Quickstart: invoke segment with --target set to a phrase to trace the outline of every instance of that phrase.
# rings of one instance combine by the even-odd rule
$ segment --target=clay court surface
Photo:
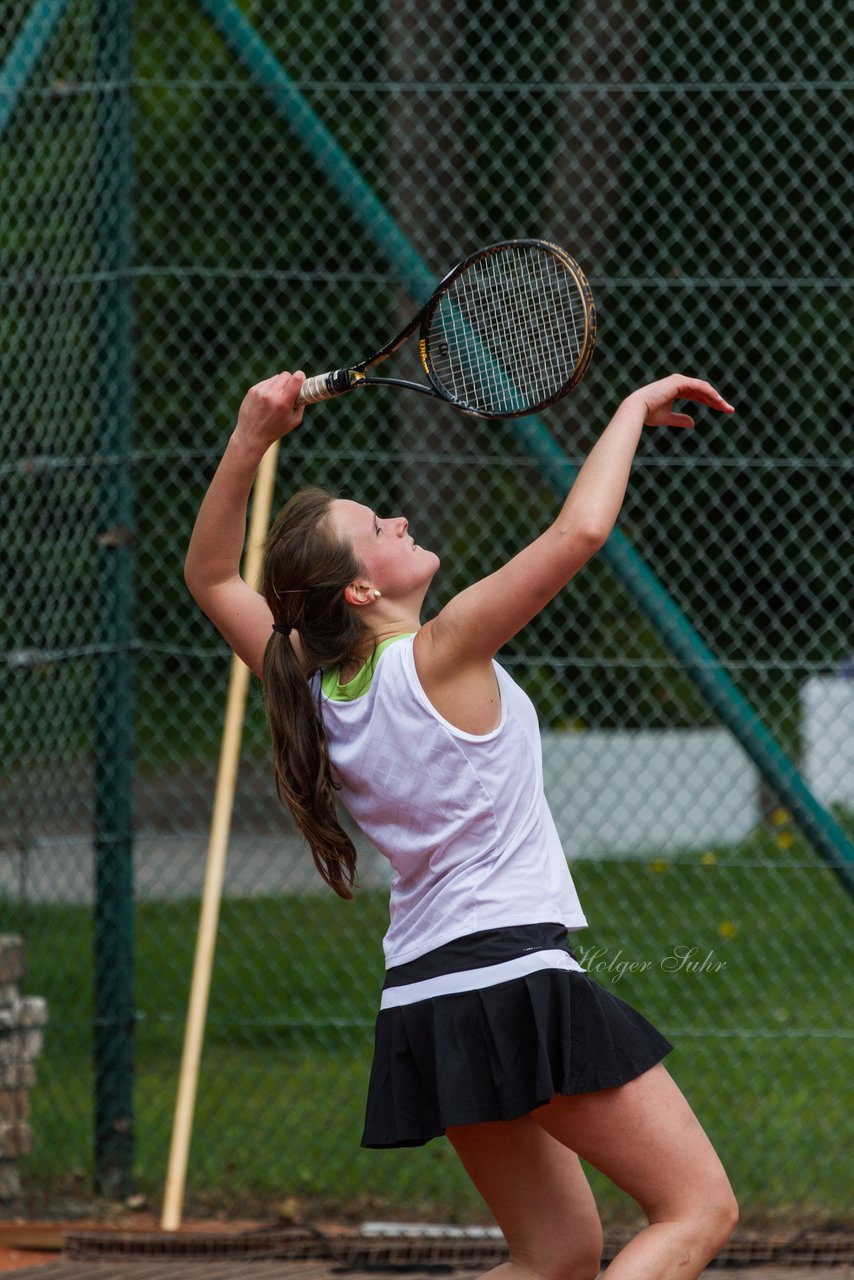
[[[108,1280],[385,1280],[392,1275],[408,1280],[473,1280],[501,1260],[501,1242],[495,1240],[412,1238],[412,1227],[406,1237],[366,1235],[357,1227],[326,1224],[316,1227],[272,1227],[259,1222],[185,1221],[179,1233],[166,1235],[149,1215],[135,1215],[133,1225],[87,1221],[35,1223],[19,1220],[0,1223],[0,1272],[19,1272],[23,1280]],[[703,1275],[719,1280],[854,1280],[854,1230],[810,1229],[739,1234]],[[606,1239],[606,1259],[619,1249],[621,1236]]]

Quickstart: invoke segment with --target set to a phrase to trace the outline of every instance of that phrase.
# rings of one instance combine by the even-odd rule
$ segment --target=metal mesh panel
[[[545,415],[549,430],[576,465],[627,391],[672,369],[710,378],[739,409],[732,420],[699,413],[696,432],[646,432],[619,527],[850,839],[854,832],[854,733],[850,346],[852,323],[848,165],[851,36],[844,7],[831,3],[461,3],[162,0],[10,0],[0,18],[1,607],[0,612],[0,927],[26,936],[31,990],[47,996],[51,1018],[33,1096],[34,1152],[21,1164],[31,1204],[51,1208],[136,1186],[157,1198],[163,1183],[230,656],[183,590],[182,561],[193,517],[247,386],[284,366],[317,372],[364,356],[391,336],[430,289],[414,289],[369,201],[372,193],[429,272],[439,275],[480,244],[521,235],[555,240],[580,260],[596,296],[601,341],[583,386]],[[607,559],[599,557],[502,655],[541,710],[549,794],[591,925],[578,944],[592,973],[644,1010],[680,1046],[671,1066],[717,1144],[748,1213],[822,1219],[847,1212],[844,1131],[851,1102],[851,870],[801,833],[786,798],[758,769]],[[348,906],[323,889],[274,797],[259,694],[250,698],[190,1170],[191,1204],[303,1203],[478,1215],[481,1210],[444,1142],[417,1153],[366,1154],[357,1148],[381,964],[387,876],[378,854],[363,850],[361,900]],[[478,423],[418,397],[377,390],[312,409],[281,455],[278,498],[303,483],[326,483],[385,512],[405,511],[418,541],[443,555],[432,609],[547,525],[558,497],[512,425]],[[613,1216],[627,1211],[600,1179],[595,1186]]]

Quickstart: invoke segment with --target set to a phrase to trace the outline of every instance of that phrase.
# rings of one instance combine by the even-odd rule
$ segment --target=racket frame
[[[596,310],[589,284],[578,263],[561,247],[545,240],[528,238],[500,241],[472,253],[451,269],[442,279],[425,304],[395,338],[370,356],[349,367],[328,372],[311,379],[312,391],[303,399],[301,394],[298,403],[311,403],[338,396],[365,386],[382,385],[401,387],[442,400],[470,416],[488,419],[499,419],[527,416],[551,405],[568,393],[578,384],[588,368],[595,345],[597,326]],[[436,373],[430,356],[428,336],[433,317],[443,298],[455,280],[475,263],[510,248],[539,248],[547,251],[560,260],[570,273],[582,300],[584,313],[584,331],[580,343],[580,355],[572,375],[553,395],[535,405],[519,410],[492,413],[473,408],[457,399],[443,384]],[[420,360],[429,384],[425,385],[404,379],[374,375],[368,372],[397,351],[419,329],[418,348]]]

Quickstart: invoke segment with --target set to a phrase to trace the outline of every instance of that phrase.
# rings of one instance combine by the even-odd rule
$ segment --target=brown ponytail
[[[312,673],[359,660],[371,631],[345,602],[343,589],[363,572],[350,546],[337,540],[328,518],[333,495],[323,488],[308,488],[295,493],[272,524],[267,543],[261,590],[277,623],[295,629]],[[349,899],[356,881],[356,849],[337,816],[327,742],[319,706],[315,706],[310,685],[289,638],[273,631],[264,655],[263,676],[267,713],[271,731],[277,791],[309,845],[320,875],[341,897]]]

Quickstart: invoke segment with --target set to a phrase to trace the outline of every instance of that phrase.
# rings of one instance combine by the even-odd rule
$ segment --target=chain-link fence
[[[537,234],[565,245],[584,264],[598,302],[601,341],[584,385],[525,436],[403,393],[364,393],[313,410],[280,457],[278,497],[305,482],[328,484],[388,512],[406,511],[419,543],[437,548],[445,561],[432,607],[542,528],[556,508],[556,490],[532,441],[544,429],[577,464],[623,393],[674,368],[711,379],[740,410],[732,420],[701,414],[696,433],[649,431],[642,443],[617,539],[502,655],[540,707],[549,793],[591,924],[579,945],[590,969],[650,1015],[679,1046],[670,1063],[719,1147],[747,1213],[820,1219],[850,1213],[852,851],[854,784],[850,246],[850,23],[831,0],[673,3],[293,0],[9,0],[0,16],[2,503],[0,930],[25,937],[29,992],[47,997],[50,1018],[31,1096],[33,1149],[21,1164],[30,1205],[57,1211],[92,1194],[162,1193],[230,655],[184,592],[181,563],[194,515],[247,385],[285,366],[318,372],[379,347],[414,309],[413,262],[438,275],[481,243]],[[249,708],[190,1167],[189,1201],[194,1207],[309,1200],[357,1210],[480,1214],[445,1142],[414,1152],[360,1152],[358,1140],[379,984],[386,878],[378,856],[364,850],[360,900],[346,905],[322,888],[274,797],[258,690]]]

